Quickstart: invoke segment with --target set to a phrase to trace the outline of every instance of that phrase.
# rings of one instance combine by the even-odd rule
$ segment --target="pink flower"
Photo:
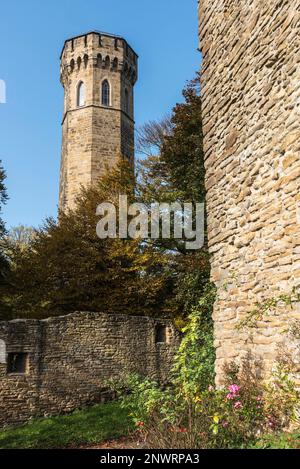
[[[261,402],[263,400],[261,396],[257,396],[256,399],[257,402]]]
[[[238,410],[236,409],[242,409],[243,407],[242,403],[239,401],[237,401],[234,405],[234,409]]]
[[[226,397],[228,400],[232,400],[239,397],[239,392],[241,388],[240,386],[234,384],[229,386],[228,389],[230,391],[229,394],[228,393]]]
[[[211,384],[208,389],[209,392],[214,392],[214,388]]]
[[[231,394],[237,395],[239,392],[241,388],[240,386],[233,384],[235,385],[230,385],[228,388]]]
[[[222,426],[224,427],[222,428],[227,428],[229,424],[230,423],[226,421],[224,422],[223,422]]]
[[[276,425],[276,422],[274,418],[275,417],[269,416],[267,420],[267,425],[270,429],[274,429]]]

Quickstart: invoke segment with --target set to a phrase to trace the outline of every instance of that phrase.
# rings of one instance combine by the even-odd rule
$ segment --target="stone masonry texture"
[[[0,362],[0,426],[20,424],[32,418],[55,415],[105,400],[107,396],[106,381],[111,378],[117,378],[125,372],[136,372],[143,376],[147,376],[163,383],[167,381],[174,353],[179,343],[179,335],[170,323],[149,318],[97,313],[75,313],[68,316],[39,320],[17,320],[6,322],[0,322],[0,339],[2,352]],[[28,366],[24,374],[8,374],[7,364],[3,357],[19,352],[28,354]],[[156,329],[162,325],[166,326],[167,341],[163,343],[156,343]],[[6,350],[3,355],[3,346]]]
[[[255,303],[290,292],[300,284],[300,221],[299,217],[300,187],[300,166],[299,162],[300,134],[300,0],[200,0],[199,5],[200,33],[200,46],[203,60],[202,66],[203,119],[204,131],[209,247],[212,258],[212,279],[218,287],[218,297],[214,309],[217,383],[222,383],[222,368],[226,361],[237,361],[249,351],[263,361],[266,372],[271,369],[289,323],[300,318],[300,304],[290,307],[281,304],[279,311],[271,311],[259,321],[256,328],[250,332],[237,330],[236,326],[255,307]]]
[[[87,186],[93,183],[110,168],[114,165],[120,156],[124,157],[134,164],[134,85],[137,79],[138,56],[123,38],[98,32],[91,32],[84,35],[67,40],[64,45],[61,57],[61,82],[64,88],[64,113],[62,127],[62,146],[59,206],[61,210],[74,207],[74,202],[81,186]],[[110,87],[110,102],[108,106],[102,105],[102,84],[104,80],[108,80]],[[82,82],[85,88],[85,103],[81,106],[77,105],[78,86]]]

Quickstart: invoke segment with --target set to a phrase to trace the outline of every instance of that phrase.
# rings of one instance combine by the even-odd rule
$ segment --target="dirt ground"
[[[98,445],[88,446],[83,446],[78,449],[147,449],[147,446],[145,442],[141,441],[138,440],[132,437],[132,438],[125,437],[115,440],[113,440],[102,443]]]

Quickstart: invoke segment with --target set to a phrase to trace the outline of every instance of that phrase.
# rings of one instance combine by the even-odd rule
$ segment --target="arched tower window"
[[[126,87],[125,92],[125,99],[124,108],[126,113],[128,114],[129,110],[129,93]]]
[[[70,63],[70,68],[72,73],[73,72],[75,68],[75,62],[73,58]]]
[[[110,57],[108,56],[106,56],[105,61],[105,68],[108,69],[110,68]]]
[[[80,107],[84,106],[85,104],[85,85],[82,81],[78,84],[77,91],[77,106]]]
[[[112,66],[113,70],[117,70],[118,68],[118,58],[114,58],[113,63],[113,68]]]
[[[99,53],[97,56],[97,67],[100,68],[102,67],[102,55]]]
[[[110,106],[110,85],[107,79],[102,82],[102,105],[107,107]]]

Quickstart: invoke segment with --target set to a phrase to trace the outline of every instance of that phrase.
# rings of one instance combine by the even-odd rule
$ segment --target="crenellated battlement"
[[[138,79],[137,72],[138,56],[129,45],[126,40],[121,37],[99,32],[92,32],[82,35],[66,40],[61,55],[61,71],[62,83],[65,75],[78,71],[82,68],[92,67],[121,73],[134,85]]]

